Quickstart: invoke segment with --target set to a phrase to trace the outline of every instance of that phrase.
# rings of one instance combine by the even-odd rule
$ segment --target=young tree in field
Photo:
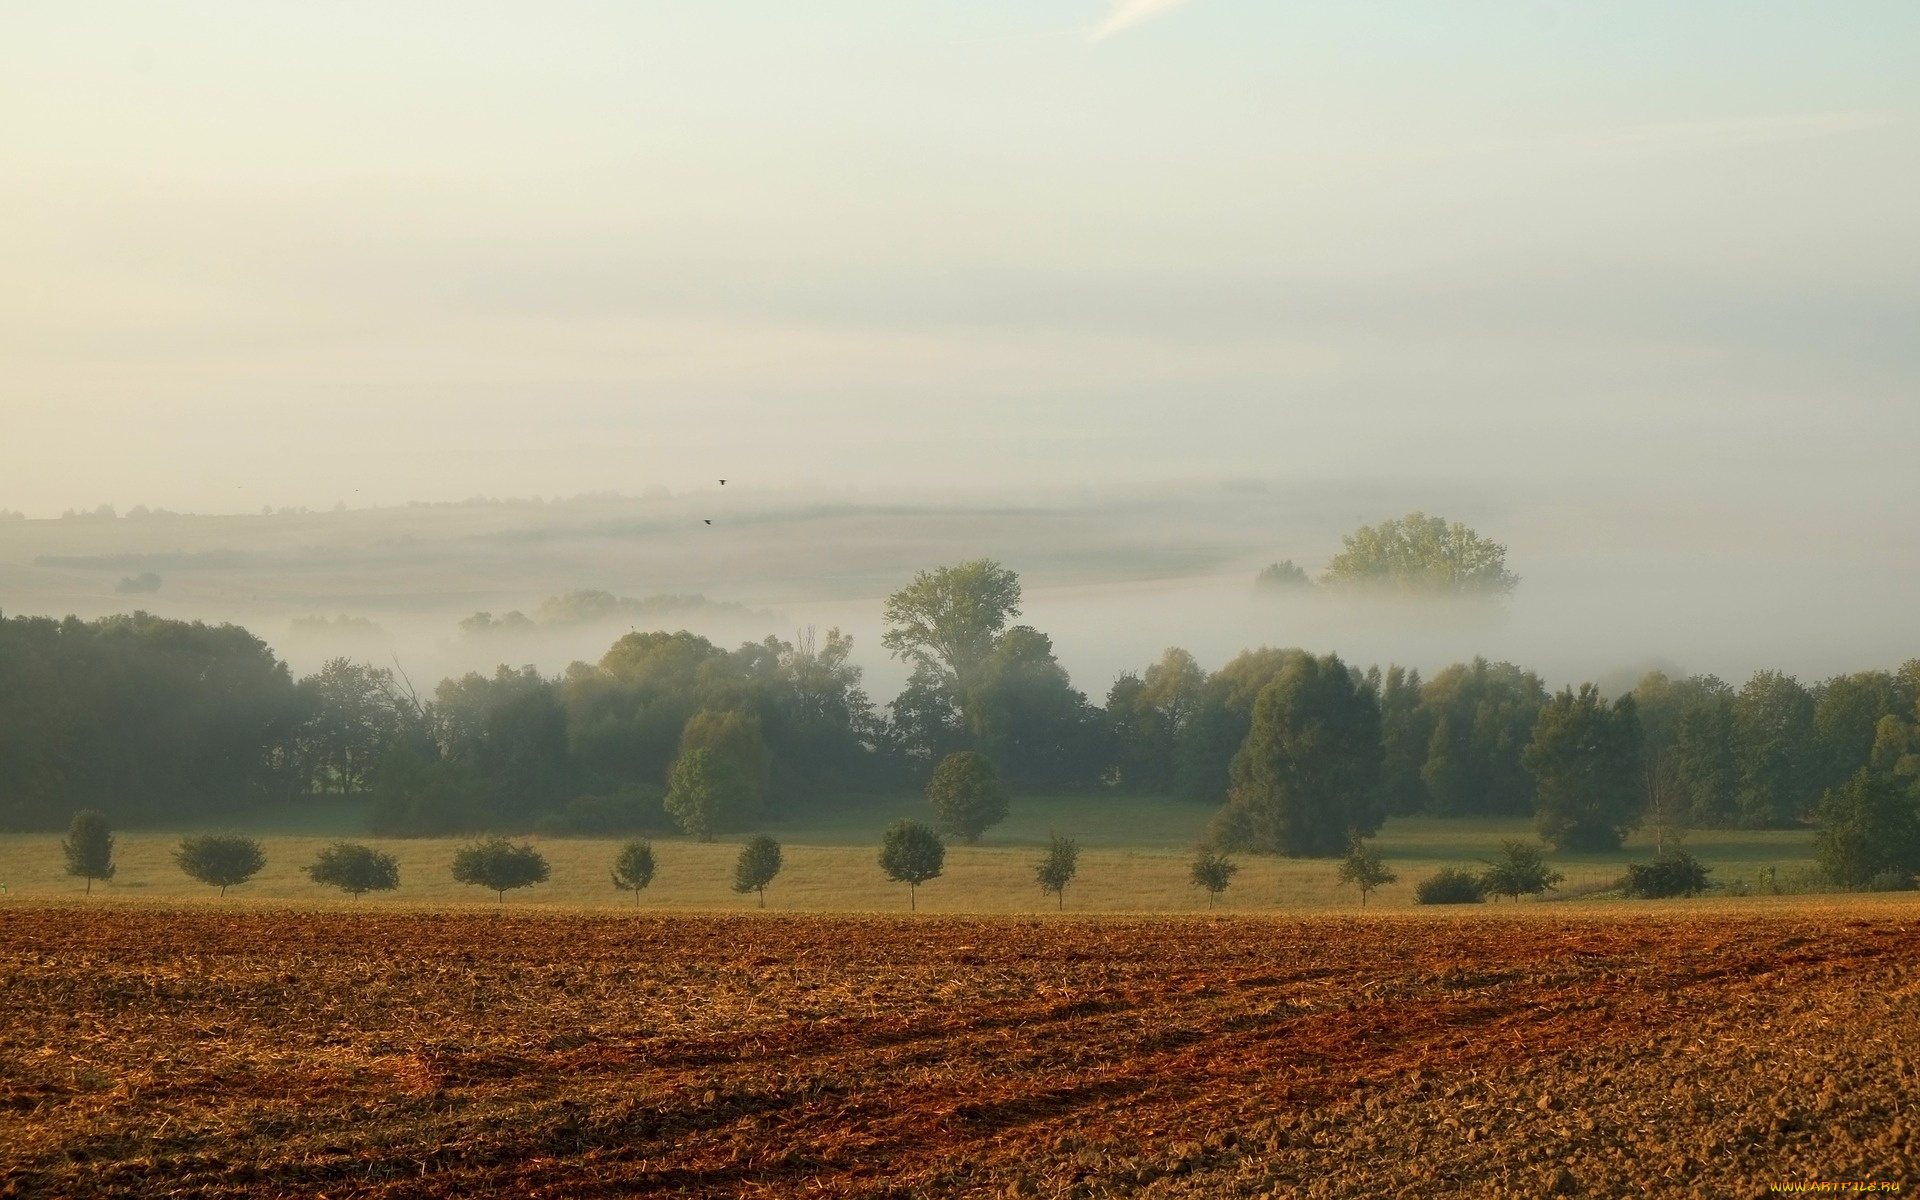
[[[910,891],[910,911],[917,909],[917,887],[941,874],[943,870],[945,846],[934,831],[921,823],[910,820],[896,820],[885,831],[879,855],[879,864],[891,880],[908,884]]]
[[[1216,900],[1227,888],[1232,876],[1238,872],[1239,866],[1223,855],[1208,849],[1200,853],[1190,867],[1190,885],[1205,889],[1208,895],[1208,904],[1211,909]]]
[[[1635,703],[1629,694],[1609,706],[1594,685],[1584,684],[1577,693],[1565,688],[1541,709],[1521,760],[1538,782],[1537,821],[1541,836],[1557,850],[1618,850],[1627,831],[1637,823],[1642,795],[1641,766],[1643,737]]]
[[[356,899],[365,892],[393,890],[399,886],[399,871],[395,856],[359,844],[338,842],[322,851],[316,861],[305,870],[314,883],[336,887],[347,892]]]
[[[961,751],[949,755],[938,765],[926,790],[926,797],[935,814],[941,831],[960,838],[969,844],[977,843],[987,828],[1004,820],[1008,814],[1007,795],[991,762],[977,752]]]
[[[497,903],[503,903],[505,891],[544,882],[550,877],[549,865],[543,856],[529,844],[514,845],[503,837],[493,836],[464,846],[456,853],[451,874],[457,882],[480,886],[496,891]]]
[[[203,883],[218,887],[223,898],[227,887],[245,883],[265,866],[264,850],[256,839],[235,835],[200,835],[184,838],[174,852],[175,863],[189,876]]]
[[[1815,837],[1815,856],[1822,870],[1838,884],[1851,890],[1867,887],[1878,875],[1895,874],[1909,881],[1920,866],[1920,818],[1913,791],[1901,786],[1905,780],[1861,768],[1844,786],[1824,792],[1816,811],[1821,826]]]
[[[98,811],[88,809],[75,812],[62,847],[66,861],[66,873],[70,876],[85,878],[88,895],[94,880],[110,880],[117,870],[111,858],[114,841],[107,818]]]
[[[1055,894],[1058,899],[1058,908],[1064,909],[1064,889],[1076,875],[1079,851],[1075,840],[1051,833],[1047,850],[1035,869],[1036,879],[1044,893]]]
[[[1516,901],[1522,895],[1539,894],[1563,882],[1564,876],[1546,865],[1540,848],[1518,840],[1506,840],[1501,843],[1501,856],[1489,862],[1487,870],[1481,875],[1481,884],[1485,891],[1495,895],[1505,895]]]
[[[1340,884],[1356,886],[1360,891],[1364,908],[1369,893],[1386,884],[1396,882],[1398,876],[1386,867],[1379,847],[1365,841],[1356,833],[1349,841],[1348,853],[1337,871]]]
[[[764,892],[766,887],[781,870],[782,856],[780,844],[770,836],[762,834],[752,838],[742,847],[736,866],[733,890],[741,894],[758,892],[760,907],[764,907]]]
[[[1372,835],[1383,820],[1375,787],[1380,756],[1380,714],[1377,699],[1359,674],[1349,670],[1336,655],[1317,658],[1301,655],[1288,662],[1260,692],[1254,704],[1250,729],[1230,768],[1229,802],[1216,819],[1216,838],[1221,849],[1325,858],[1341,854],[1351,831]]]
[[[640,900],[640,892],[651,884],[656,870],[654,854],[650,843],[644,840],[631,840],[622,846],[613,863],[611,877],[614,887],[633,892],[636,907]]]

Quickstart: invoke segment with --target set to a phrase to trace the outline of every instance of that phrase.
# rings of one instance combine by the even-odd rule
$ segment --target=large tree
[[[898,658],[940,672],[959,695],[964,695],[995,648],[999,634],[1021,610],[1021,588],[1017,575],[993,560],[982,558],[918,573],[909,585],[888,597],[883,614],[887,625],[881,644]]]
[[[1794,677],[1774,670],[1756,671],[1732,702],[1734,753],[1739,779],[1737,802],[1739,823],[1750,826],[1786,827],[1810,810],[1818,795],[1818,754],[1814,734],[1814,698]]]
[[[1555,850],[1615,850],[1637,822],[1641,806],[1640,768],[1643,736],[1632,696],[1624,696],[1610,706],[1594,685],[1584,683],[1577,693],[1566,688],[1541,709],[1523,760],[1538,782],[1537,821],[1541,835]]]
[[[1321,582],[1338,586],[1362,586],[1409,593],[1501,595],[1512,592],[1519,580],[1505,566],[1506,547],[1480,536],[1463,523],[1453,523],[1415,511],[1406,516],[1355,530],[1343,538],[1343,550],[1330,561]]]
[[[1299,856],[1340,856],[1354,833],[1370,837],[1383,821],[1375,790],[1380,751],[1380,715],[1376,697],[1361,678],[1333,654],[1319,659],[1304,655],[1291,661],[1258,695],[1246,741],[1232,762],[1229,800],[1216,822],[1216,836],[1224,848]]]
[[[1820,866],[1835,882],[1850,889],[1866,888],[1882,875],[1896,876],[1901,884],[1910,884],[1915,872],[1920,870],[1920,808],[1916,808],[1916,793],[1904,780],[1862,767],[1842,786],[1825,791],[1816,809],[1821,827],[1815,838],[1815,853]]]

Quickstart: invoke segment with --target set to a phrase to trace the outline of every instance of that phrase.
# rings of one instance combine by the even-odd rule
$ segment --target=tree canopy
[[[1343,537],[1343,548],[1330,562],[1320,581],[1332,586],[1359,586],[1416,594],[1459,595],[1502,595],[1512,592],[1520,580],[1505,568],[1506,547],[1481,536],[1464,524],[1417,512],[1358,529]]]
[[[944,673],[956,689],[963,692],[974,683],[976,674],[993,650],[996,637],[1021,610],[1021,588],[1017,575],[991,559],[982,558],[918,573],[908,585],[886,598],[884,616],[887,628],[881,640],[884,648],[913,664]]]

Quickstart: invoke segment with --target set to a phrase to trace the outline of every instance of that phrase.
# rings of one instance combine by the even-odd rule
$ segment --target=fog
[[[1144,669],[1166,646],[1184,646],[1210,669],[1251,646],[1297,645],[1366,665],[1396,663],[1432,670],[1478,655],[1532,667],[1556,685],[1598,679],[1619,688],[1646,668],[1715,673],[1736,683],[1757,668],[1780,668],[1810,679],[1920,656],[1912,615],[1920,604],[1920,555],[1881,525],[1862,524],[1844,498],[1828,507],[1694,504],[1683,513],[1647,500],[1532,495],[1530,505],[1503,502],[1496,489],[1380,481],[1335,485],[1246,480],[1112,491],[838,494],[711,487],[690,494],[453,504],[245,516],[98,516],[0,521],[0,591],[7,613],[98,615],[129,610],[247,625],[303,674],[336,654],[401,668],[424,693],[444,676],[530,664],[551,675],[575,660],[594,661],[628,629],[690,629],[724,645],[835,627],[850,632],[871,693],[884,703],[904,681],[905,667],[880,649],[883,598],[919,570],[984,555],[1021,573],[1025,621],[1048,633],[1075,684],[1098,702],[1119,672]],[[1521,585],[1506,601],[1366,600],[1324,591],[1255,593],[1254,572],[1284,557],[1318,573],[1348,530],[1419,507],[1469,524],[1503,544]],[[158,575],[154,591],[120,590],[139,575]]]

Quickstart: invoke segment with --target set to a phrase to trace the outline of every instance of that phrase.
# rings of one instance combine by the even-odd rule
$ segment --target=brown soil
[[[1920,1142],[1920,911],[1600,918],[1019,920],[181,912],[56,907],[0,912],[0,1196],[252,1196],[1106,1196],[1764,1195],[1771,1181],[1915,1181]]]

